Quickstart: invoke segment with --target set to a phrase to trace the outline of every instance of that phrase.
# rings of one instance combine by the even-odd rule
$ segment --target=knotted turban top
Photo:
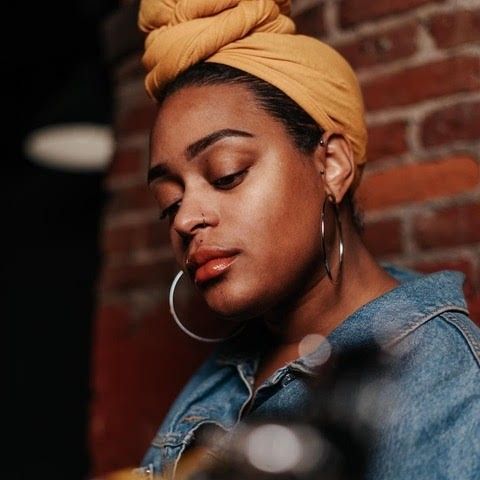
[[[147,71],[145,82],[146,91],[155,100],[167,84],[191,66],[201,61],[218,63],[234,67],[257,77],[280,89],[300,106],[325,130],[341,134],[350,142],[353,150],[356,167],[354,184],[358,183],[362,167],[366,160],[366,146],[367,138],[362,97],[357,78],[349,64],[336,50],[315,38],[295,33],[295,25],[290,16],[290,0],[141,0],[138,18],[139,29],[147,33],[142,61]]]

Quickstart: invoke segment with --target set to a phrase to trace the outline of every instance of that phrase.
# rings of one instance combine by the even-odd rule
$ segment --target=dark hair
[[[223,85],[228,84],[246,86],[256,98],[261,108],[281,122],[296,146],[302,152],[308,154],[313,152],[318,145],[325,131],[309,114],[287,95],[273,85],[239,69],[225,65],[211,62],[200,62],[195,64],[178,76],[165,87],[158,99],[160,104],[167,98],[184,87],[193,86]],[[362,230],[362,220],[355,206],[352,194],[349,189],[346,199],[351,211],[354,224],[358,231]]]

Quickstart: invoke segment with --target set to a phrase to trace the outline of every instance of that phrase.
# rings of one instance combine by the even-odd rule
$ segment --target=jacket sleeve
[[[392,409],[382,427],[377,452],[373,459],[369,478],[376,480],[405,480],[414,478],[418,480],[447,479],[478,480],[480,476],[480,373],[478,353],[480,346],[480,330],[462,313],[450,313],[432,319],[403,340],[395,347],[398,358],[393,377],[395,396]]]

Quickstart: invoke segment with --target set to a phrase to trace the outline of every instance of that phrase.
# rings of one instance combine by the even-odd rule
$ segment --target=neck
[[[395,287],[399,283],[386,273],[374,259],[364,246],[354,227],[348,222],[344,222],[345,228],[343,234],[345,252],[340,277],[338,269],[339,262],[338,251],[332,252],[330,259],[334,284],[328,277],[322,262],[305,288],[295,294],[287,301],[264,316],[268,328],[277,339],[279,344],[285,346],[297,344],[308,334],[317,334],[325,337],[360,307]],[[337,245],[338,238],[333,244]]]

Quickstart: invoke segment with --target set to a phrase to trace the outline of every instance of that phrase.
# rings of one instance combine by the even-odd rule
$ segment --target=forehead
[[[254,134],[269,128],[278,128],[275,121],[264,110],[260,108],[254,96],[244,85],[212,85],[210,86],[192,86],[186,87],[176,92],[166,99],[159,110],[152,131],[152,153],[157,153],[161,150],[163,156],[177,155],[179,149],[209,134],[214,131],[228,128],[249,131]]]

